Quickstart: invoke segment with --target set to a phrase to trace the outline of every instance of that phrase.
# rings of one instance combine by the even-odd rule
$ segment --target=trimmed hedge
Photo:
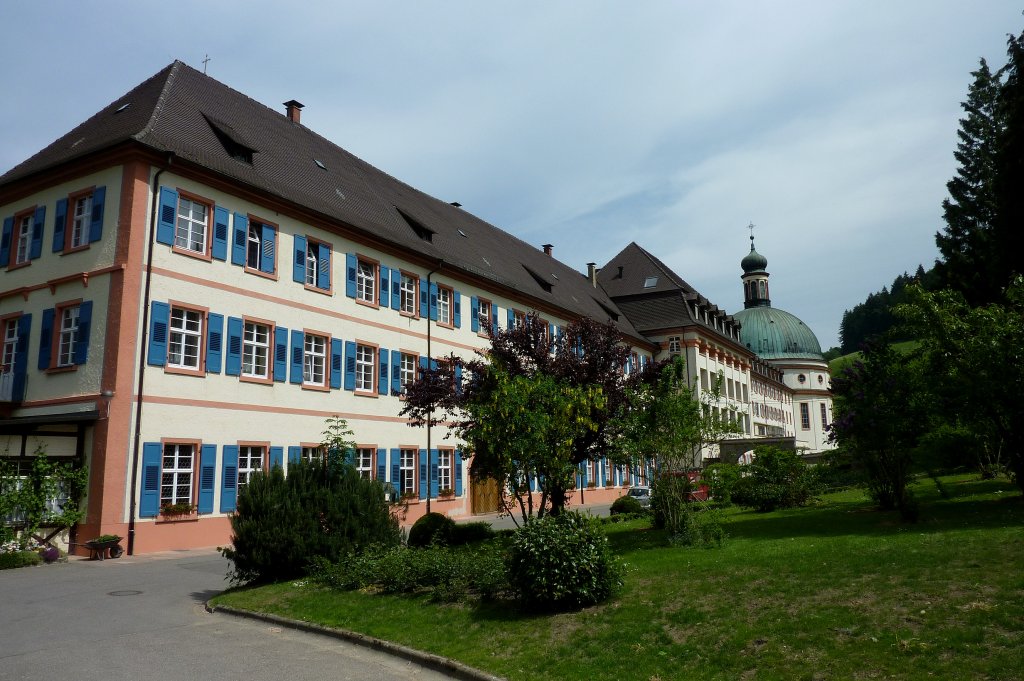
[[[642,514],[644,509],[639,500],[634,497],[627,495],[623,495],[614,500],[610,508],[610,515],[629,514]]]
[[[16,551],[14,552],[0,553],[0,570],[18,568],[28,566],[38,565],[43,562],[43,558],[35,551]]]

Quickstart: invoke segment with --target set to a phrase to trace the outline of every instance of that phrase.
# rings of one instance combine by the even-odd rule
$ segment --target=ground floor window
[[[301,456],[302,460],[312,463],[319,462],[322,458],[322,449],[317,446],[303,446],[301,449]]]
[[[238,475],[238,487],[239,489],[246,485],[254,473],[263,469],[264,458],[265,454],[265,448],[261,446],[239,446]]]
[[[416,492],[415,477],[416,460],[418,453],[416,449],[402,449],[400,456],[400,485],[399,489],[402,494],[410,494]]]
[[[438,475],[438,490],[442,492],[446,490],[454,491],[454,486],[452,480],[452,450],[439,450]]]
[[[160,506],[182,504],[190,504],[192,500],[193,479],[195,448],[193,444],[164,444],[161,472],[161,483]]]
[[[374,448],[358,448],[356,451],[356,467],[361,477],[370,480],[373,476],[373,460]]]

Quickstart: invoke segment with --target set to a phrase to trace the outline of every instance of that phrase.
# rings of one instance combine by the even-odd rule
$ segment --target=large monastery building
[[[635,243],[602,268],[585,274],[455,206],[422,193],[346,152],[301,124],[301,104],[293,100],[275,111],[180,62],[174,62],[0,178],[0,330],[4,337],[0,395],[0,455],[24,467],[36,451],[89,466],[87,516],[75,531],[81,540],[109,532],[126,536],[133,552],[225,544],[238,490],[255,471],[314,456],[329,416],[346,418],[358,444],[354,462],[364,475],[386,481],[410,501],[409,523],[430,509],[458,517],[494,510],[493,494],[469,481],[469,453],[456,449],[442,427],[413,429],[399,416],[402,388],[423,365],[453,352],[468,357],[488,344],[486,329],[513,326],[534,310],[556,328],[584,316],[614,323],[640,363],[683,353],[698,392],[721,372],[726,413],[737,414],[746,436],[785,435],[811,451],[824,447],[819,421],[828,417],[827,367],[809,329],[796,354],[762,346],[746,332],[761,323],[748,315],[784,314],[766,304],[729,316]],[[579,479],[588,503],[612,500],[647,473],[596,462],[582,468]],[[160,509],[177,503],[195,506],[191,514],[170,517]],[[743,276],[767,279],[763,266]],[[809,409],[812,427],[804,427],[802,404]]]

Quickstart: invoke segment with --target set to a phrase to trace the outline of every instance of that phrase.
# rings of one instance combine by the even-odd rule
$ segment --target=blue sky
[[[773,304],[797,315],[815,330],[824,349],[836,344],[841,314],[902,272],[933,261],[946,183],[956,171],[953,155],[961,103],[980,57],[1004,64],[1007,35],[1024,29],[1020,5],[1011,1],[953,2],[943,0],[719,2],[322,2],[289,3],[183,0],[175,3],[105,2],[2,3],[0,25],[13,28],[0,43],[0,86],[8,105],[0,109],[0,173],[26,158],[176,58],[200,69],[209,54],[208,74],[274,109],[290,98],[304,103],[302,123],[365,160],[435,197],[453,202],[533,244],[553,243],[555,256],[582,271],[590,260],[602,265],[632,240],[653,252],[716,304],[733,312],[742,307],[739,261],[749,248],[747,224],[754,221],[757,249],[769,259]]]

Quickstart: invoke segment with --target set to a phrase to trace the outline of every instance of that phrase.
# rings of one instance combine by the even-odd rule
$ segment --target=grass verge
[[[625,590],[609,603],[559,615],[522,615],[502,604],[438,605],[419,597],[329,591],[301,581],[228,591],[214,602],[352,630],[448,657],[511,679],[806,679],[937,678],[1018,679],[1024,674],[1024,502],[1010,483],[953,476],[942,479],[950,499],[941,499],[931,480],[922,480],[914,489],[922,504],[921,523],[903,526],[895,514],[875,512],[858,490],[829,495],[817,506],[762,514],[730,508],[727,543],[719,549],[670,548],[644,520],[606,525],[613,547],[628,565]]]

